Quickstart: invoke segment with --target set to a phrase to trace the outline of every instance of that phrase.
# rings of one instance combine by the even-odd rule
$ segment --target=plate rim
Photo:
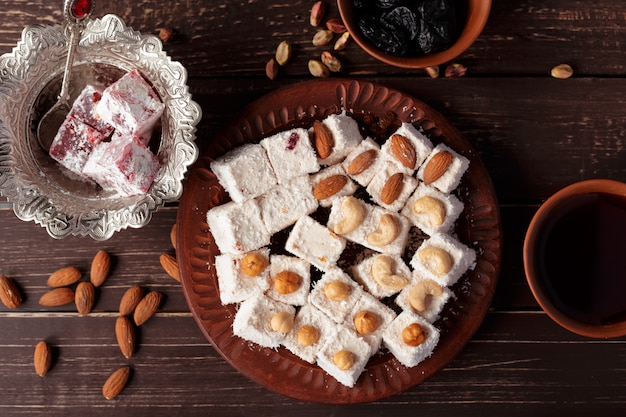
[[[277,89],[251,102],[217,133],[211,143],[217,145],[229,135],[236,134],[235,142],[245,140],[242,130],[257,128],[262,132],[264,123],[281,126],[281,130],[289,126],[279,124],[289,115],[281,114],[283,106],[275,103],[292,94],[313,89],[319,93],[337,98],[334,108],[325,107],[325,111],[345,110],[352,114],[366,109],[348,108],[364,96],[376,101],[383,96],[397,103],[413,102],[427,119],[416,116],[397,116],[402,121],[431,121],[433,129],[441,129],[440,134],[449,142],[448,134],[463,142],[463,151],[471,160],[470,169],[480,174],[483,187],[488,187],[483,193],[492,204],[487,207],[474,207],[487,213],[485,241],[490,247],[479,246],[484,251],[477,256],[477,265],[470,275],[481,268],[485,269],[483,282],[469,282],[470,287],[478,284],[481,294],[468,294],[477,297],[477,302],[468,306],[474,315],[462,329],[455,328],[456,340],[449,341],[445,353],[438,353],[442,340],[430,358],[413,368],[405,368],[393,357],[387,360],[370,359],[375,364],[373,372],[369,366],[353,388],[345,387],[327,375],[319,381],[314,368],[325,375],[317,366],[304,362],[283,347],[276,350],[257,346],[232,335],[232,327],[225,326],[223,314],[218,325],[213,316],[213,330],[207,327],[211,314],[199,311],[201,298],[194,290],[194,285],[202,286],[203,290],[209,290],[210,284],[194,283],[193,272],[205,267],[210,270],[211,264],[201,265],[198,259],[189,258],[187,254],[207,255],[209,242],[193,244],[197,236],[191,229],[190,220],[184,211],[190,207],[199,210],[192,194],[200,181],[205,183],[201,190],[210,201],[216,202],[225,197],[225,191],[219,187],[206,188],[212,173],[206,168],[212,158],[228,150],[228,146],[207,147],[192,168],[180,200],[177,216],[177,248],[183,293],[194,318],[203,334],[221,356],[238,371],[253,381],[271,390],[295,399],[314,403],[339,404],[370,402],[398,394],[422,383],[448,364],[460,353],[483,321],[493,298],[501,267],[502,228],[498,203],[493,185],[484,165],[472,146],[455,127],[449,124],[442,115],[423,102],[394,88],[367,81],[333,78],[334,79],[304,81]],[[307,383],[327,388],[305,390],[280,382],[273,376],[258,372],[240,362],[241,355],[257,357],[276,364],[279,373],[295,378],[311,379]],[[231,335],[230,339],[239,339],[239,343],[234,345],[236,358],[226,354],[215,336],[218,330]],[[373,380],[385,377],[384,372],[392,373],[399,378],[392,385],[382,387]],[[207,226],[200,232],[208,241],[212,239]],[[225,313],[234,315],[234,306],[222,306]],[[308,117],[305,105],[294,111]],[[258,108],[268,109],[259,120]],[[458,306],[460,310],[455,313],[461,317],[466,306]],[[301,119],[288,121],[290,124],[301,123]],[[311,104],[317,111],[324,106]],[[231,141],[231,148],[240,145]],[[415,120],[404,120],[408,117],[415,117]],[[255,138],[257,143],[263,136]]]

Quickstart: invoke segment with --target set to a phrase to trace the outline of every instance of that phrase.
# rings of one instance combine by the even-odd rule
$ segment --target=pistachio
[[[277,78],[279,70],[279,65],[274,57],[271,57],[266,64],[265,70],[266,72],[266,76],[271,80],[273,80]]]
[[[286,65],[289,60],[290,60],[292,51],[292,47],[289,41],[283,40],[285,41],[280,42],[276,50],[275,55],[275,59],[278,64],[282,66]]]
[[[336,51],[344,50],[348,43],[350,38],[350,34],[346,31],[339,37],[335,43],[333,49]]]
[[[567,64],[561,64],[556,66],[551,69],[551,76],[558,79],[565,79],[570,78],[573,74],[573,70],[571,66]]]
[[[318,1],[313,4],[310,13],[310,22],[311,26],[316,27],[320,25],[324,17],[325,11],[325,5],[322,1]]]
[[[326,78],[330,76],[330,71],[326,65],[322,62],[318,60],[309,60],[308,65],[309,72],[315,77],[320,78]]]
[[[445,77],[448,78],[458,78],[462,77],[466,74],[467,68],[462,64],[456,63],[454,63],[447,66],[445,72]]]
[[[430,77],[433,78],[438,78],[439,74],[439,67],[437,66],[428,66],[430,67],[426,67],[425,70]]]
[[[339,19],[335,18],[330,18],[332,19],[328,19],[326,23],[326,27],[332,32],[338,34],[342,34],[346,32],[347,30],[343,22]]]
[[[331,30],[327,30],[321,29],[316,32],[313,38],[312,43],[314,46],[323,46],[329,44],[333,37],[333,33]]]
[[[342,64],[337,57],[336,57],[331,53],[327,51],[323,51],[321,55],[321,60],[324,65],[326,65],[331,72],[341,72],[343,67],[342,68]]]

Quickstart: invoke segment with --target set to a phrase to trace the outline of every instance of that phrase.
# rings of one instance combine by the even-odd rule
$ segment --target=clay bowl
[[[622,275],[626,261],[622,262],[626,238],[621,227],[626,227],[626,183],[605,179],[579,181],[562,189],[546,200],[535,214],[527,230],[523,250],[524,265],[527,281],[536,300],[549,317],[565,329],[583,336],[595,338],[612,338],[626,335],[626,304],[623,300],[624,281]]]
[[[466,0],[467,13],[463,28],[455,43],[444,51],[417,56],[405,57],[391,55],[375,47],[363,34],[359,28],[356,10],[353,5],[353,0],[336,0],[341,17],[350,35],[359,46],[371,56],[387,64],[398,67],[415,69],[436,66],[451,61],[468,49],[481,33],[489,17],[492,0]]]

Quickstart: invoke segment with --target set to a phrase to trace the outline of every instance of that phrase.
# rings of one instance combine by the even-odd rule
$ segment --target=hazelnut
[[[247,276],[251,277],[258,276],[267,266],[267,261],[264,256],[258,253],[249,253],[244,256],[241,261],[241,269],[243,273]]]
[[[316,343],[319,339],[319,332],[314,326],[310,325],[304,325],[298,330],[297,337],[298,341],[301,345],[306,346],[310,346]]]
[[[293,327],[294,321],[293,316],[287,312],[283,311],[277,313],[273,315],[270,321],[270,327],[276,332],[285,334],[291,331]]]
[[[334,364],[341,370],[348,370],[353,366],[354,362],[354,357],[353,353],[347,350],[339,350],[334,354],[333,359]]]
[[[363,335],[372,333],[377,330],[379,326],[379,322],[378,317],[376,314],[366,310],[362,310],[355,316],[354,321],[355,327],[358,333]]]
[[[424,342],[426,338],[426,336],[421,326],[417,323],[413,323],[405,327],[402,331],[402,339],[404,343],[408,345],[413,347],[418,346]]]
[[[323,291],[326,297],[331,300],[335,301],[339,301],[344,300],[349,296],[351,292],[351,288],[348,284],[344,282],[339,280],[335,280],[328,283],[324,286]]]
[[[300,288],[302,282],[301,278],[297,273],[290,271],[285,270],[277,274],[274,280],[274,286],[276,290],[279,294],[289,294],[294,292]]]

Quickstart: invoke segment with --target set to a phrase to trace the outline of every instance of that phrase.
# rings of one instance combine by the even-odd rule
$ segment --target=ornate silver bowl
[[[71,97],[75,98],[87,84],[109,85],[131,69],[136,68],[150,81],[165,105],[160,127],[152,137],[151,147],[161,163],[161,168],[148,194],[128,197],[105,191],[95,185],[75,177],[50,158],[47,152],[40,147],[36,135],[39,119],[54,103],[59,93],[67,51],[68,38],[62,26],[28,26],[23,30],[22,38],[12,52],[0,57],[0,195],[6,196],[18,218],[40,224],[54,239],[74,235],[89,236],[97,240],[106,240],[116,232],[129,227],[138,228],[147,224],[156,210],[165,203],[177,200],[182,192],[182,183],[188,167],[197,159],[198,151],[195,141],[196,126],[201,117],[201,109],[191,98],[187,86],[187,72],[180,63],[172,61],[163,50],[161,41],[155,36],[141,34],[129,27],[116,15],[107,15],[102,18],[87,21],[76,54],[71,81]]]

